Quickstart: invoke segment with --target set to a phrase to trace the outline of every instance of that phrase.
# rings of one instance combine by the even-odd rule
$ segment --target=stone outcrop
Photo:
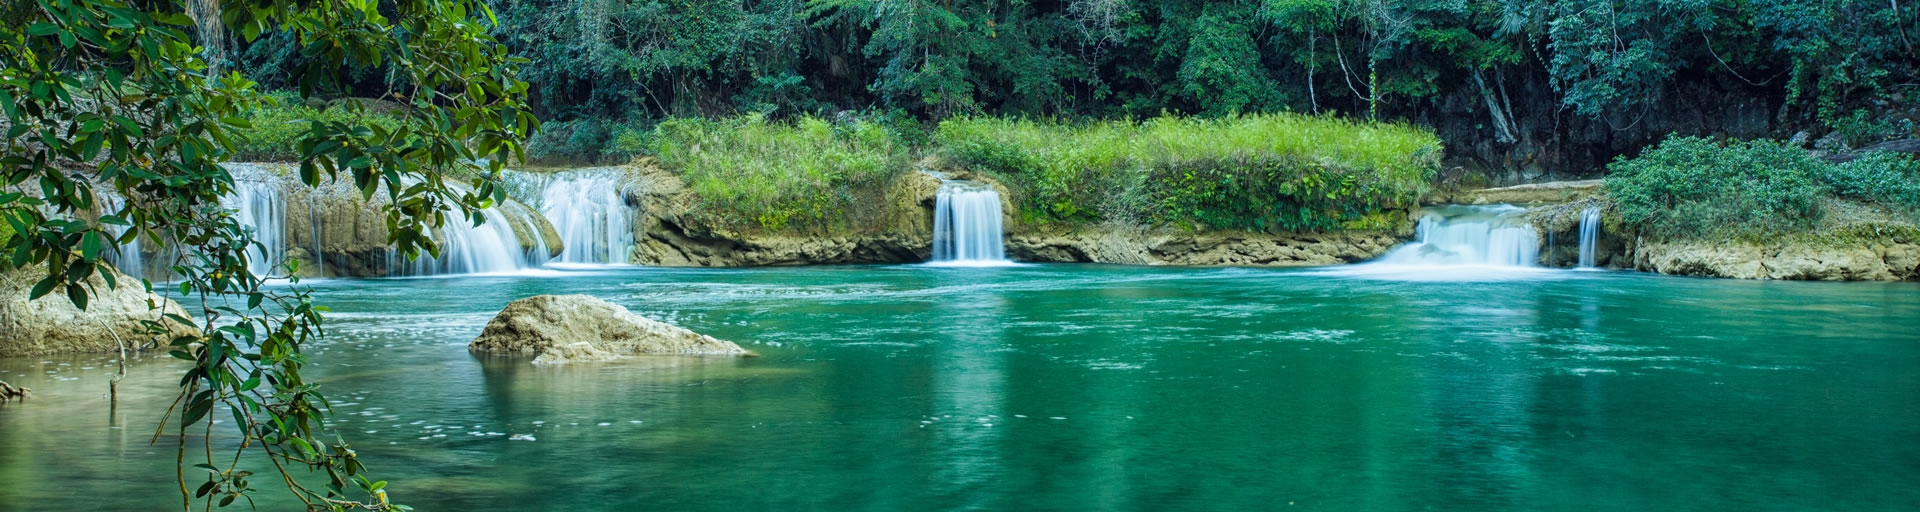
[[[1641,243],[1633,253],[1633,268],[1666,274],[1725,278],[1847,281],[1883,281],[1920,280],[1920,242],[1886,242],[1834,245],[1794,242],[1763,244],[1740,242],[1711,242],[1683,241]]]
[[[1620,237],[1626,230],[1610,202],[1599,195],[1571,202],[1533,207],[1527,214],[1529,222],[1536,230],[1541,246],[1539,261],[1542,266],[1565,268],[1575,267],[1579,264],[1580,220],[1587,208],[1597,208],[1601,213],[1601,226],[1595,239],[1595,266],[1602,268],[1633,268],[1628,241]]]
[[[1479,205],[1503,203],[1521,205],[1572,202],[1599,194],[1603,185],[1603,180],[1592,180],[1552,182],[1462,191],[1437,191],[1423,198],[1422,202],[1429,205],[1444,204],[1460,204]]]
[[[510,302],[469,345],[470,351],[486,353],[536,355],[536,363],[546,364],[574,361],[606,360],[616,355],[635,354],[666,354],[742,356],[751,354],[735,344],[637,315],[620,306],[586,295],[539,295]]]
[[[1360,262],[1382,255],[1406,239],[1407,234],[1388,232],[1368,232],[1321,234],[1306,233],[1188,232],[1158,230],[1081,228],[1055,231],[1038,230],[1009,236],[1006,247],[1010,258],[1022,261],[1045,262],[1083,262],[1154,265],[1223,266],[1313,266]]]
[[[114,272],[118,286],[110,290],[104,278],[96,275],[91,281],[92,289],[85,311],[75,307],[65,293],[58,290],[33,301],[27,299],[34,285],[45,275],[43,269],[33,268],[0,271],[0,357],[34,356],[52,354],[114,352],[122,349],[133,350],[169,344],[174,337],[198,335],[197,329],[164,319],[163,312],[186,316],[186,312],[174,301],[146,292],[138,279],[122,275],[108,267],[101,267],[102,272]],[[171,331],[159,337],[147,334],[142,321],[157,321]]]

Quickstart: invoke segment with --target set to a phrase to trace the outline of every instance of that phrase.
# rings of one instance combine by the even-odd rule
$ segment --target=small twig
[[[31,389],[23,387],[17,387],[0,380],[0,401],[15,399],[24,400],[31,397]]]

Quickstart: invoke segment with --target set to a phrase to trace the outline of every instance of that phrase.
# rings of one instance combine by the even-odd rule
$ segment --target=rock
[[[45,274],[41,268],[16,269],[0,272],[0,357],[34,356],[52,354],[114,352],[124,347],[132,351],[151,346],[166,346],[174,337],[199,335],[197,329],[166,320],[164,312],[186,316],[186,312],[174,301],[146,292],[138,279],[122,275],[108,267],[101,267],[101,271],[114,273],[118,286],[110,290],[103,278],[96,275],[91,282],[93,289],[86,311],[76,308],[64,293],[58,291],[34,300],[26,300],[32,288]],[[143,319],[167,325],[170,332],[162,337],[144,334]]]
[[[540,365],[607,361],[618,359],[620,355],[601,349],[590,342],[578,342],[569,344],[557,344],[540,353],[534,360],[533,364]]]
[[[537,354],[536,362],[542,364],[608,359],[619,354],[752,355],[738,345],[633,314],[625,308],[587,295],[539,295],[510,302],[486,327],[482,334],[470,343],[469,350],[477,352],[512,354]]]
[[[1191,232],[1102,227],[1058,230],[1041,230],[1010,236],[1006,244],[1008,256],[1016,260],[1042,262],[1084,262],[1153,265],[1219,266],[1314,266],[1361,262],[1382,255],[1407,238],[1411,233],[1380,231],[1319,234],[1313,233],[1256,233],[1223,231]]]
[[[1864,245],[1833,245],[1790,240],[1761,245],[1737,241],[1717,242],[1690,241],[1641,243],[1634,251],[1634,267],[1641,270],[1677,275],[1750,279],[1855,281],[1895,281],[1920,279],[1915,267],[1920,265],[1920,244],[1895,243],[1877,248]]]
[[[1584,180],[1552,182],[1520,185],[1508,187],[1450,192],[1435,192],[1422,199],[1423,204],[1466,204],[1479,205],[1505,203],[1522,205],[1531,204],[1571,202],[1599,194],[1603,185],[1603,180]]]

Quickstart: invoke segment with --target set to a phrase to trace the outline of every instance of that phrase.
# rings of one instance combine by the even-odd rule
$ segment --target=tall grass
[[[831,231],[845,228],[849,212],[855,208],[853,189],[882,182],[898,173],[909,170],[908,153],[892,132],[877,124],[859,121],[835,124],[812,116],[779,123],[756,115],[724,120],[675,119],[662,122],[653,133],[650,148],[660,163],[681,174],[698,199],[694,212],[722,224],[776,231],[792,227]]]
[[[1291,114],[1262,114],[1213,119],[1161,117],[1142,122],[1120,121],[1061,123],[995,118],[961,118],[942,121],[935,135],[938,152],[953,164],[991,173],[1019,190],[1023,220],[1030,223],[1118,221],[1124,223],[1263,230],[1320,230],[1385,227],[1383,213],[1410,205],[1424,193],[1440,162],[1440,142],[1432,133],[1401,124],[1376,124]]]

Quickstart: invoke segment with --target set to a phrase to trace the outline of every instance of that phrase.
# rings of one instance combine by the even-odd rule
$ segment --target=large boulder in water
[[[153,345],[165,346],[173,337],[198,335],[197,329],[164,319],[163,314],[170,313],[186,317],[186,312],[174,301],[146,292],[140,281],[103,266],[100,272],[114,272],[117,286],[110,289],[105,280],[97,275],[92,278],[87,310],[82,310],[74,306],[65,293],[58,291],[33,300],[27,300],[32,288],[46,273],[41,267],[0,271],[0,357],[12,357],[75,353],[112,352],[122,349],[134,350]],[[155,321],[167,326],[171,330],[162,340],[146,333],[142,321]]]
[[[633,314],[625,308],[587,295],[539,295],[511,302],[487,325],[482,334],[470,343],[469,350],[477,352],[539,355],[535,362],[540,364],[609,359],[606,354],[665,354],[742,356],[751,354],[733,343]]]

